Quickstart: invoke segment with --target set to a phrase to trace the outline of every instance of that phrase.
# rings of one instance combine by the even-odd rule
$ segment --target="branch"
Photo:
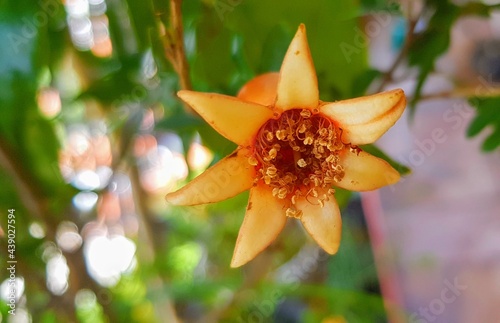
[[[43,201],[42,193],[37,190],[36,180],[30,177],[27,171],[23,167],[22,159],[17,156],[17,152],[2,138],[0,138],[0,165],[10,176],[20,199],[27,211],[42,222],[46,224],[47,235],[54,237],[55,233],[54,229],[57,223],[53,223],[50,219],[45,218],[45,214],[47,214],[46,205]]]
[[[474,86],[476,87],[470,87],[456,88],[449,91],[444,91],[420,96],[420,100],[444,99],[455,98],[482,97],[480,98],[496,97],[500,96],[500,86],[494,86],[490,87],[485,91],[481,91],[480,87]]]
[[[146,240],[142,245],[149,248],[137,256],[147,257],[146,261],[158,264],[158,259],[157,255],[164,253],[163,249],[165,237],[164,227],[158,224],[158,221],[153,213],[147,203],[148,195],[146,191],[142,188],[140,181],[140,173],[136,163],[131,163],[130,176],[132,184],[134,196],[134,200],[137,206],[137,211]],[[156,307],[158,311],[161,311],[160,315],[169,322],[177,323],[182,321],[178,317],[173,302],[168,298],[157,301]],[[158,277],[152,277],[151,281],[156,289],[163,290],[169,278],[159,270]]]
[[[401,64],[406,56],[413,41],[415,28],[419,19],[421,14],[420,14],[413,18],[411,16],[411,12],[408,15],[408,29],[406,33],[405,40],[404,44],[401,50],[391,66],[383,75],[379,85],[376,89],[375,93],[381,92],[389,82],[393,80],[393,75],[398,66]]]
[[[192,89],[192,86],[189,74],[189,68],[187,60],[185,53],[184,42],[182,19],[182,14],[181,10],[182,0],[170,0],[171,16],[171,24],[173,29],[174,37],[174,42],[173,42],[175,54],[175,59],[177,67],[176,70],[180,77],[181,89],[188,90]]]
[[[167,32],[165,36],[165,41],[164,45],[165,49],[165,55],[172,65],[179,77],[181,90],[191,90],[192,86],[189,74],[189,68],[185,52],[182,19],[182,14],[181,10],[182,0],[170,0],[170,23],[169,21],[170,28],[167,28]]]

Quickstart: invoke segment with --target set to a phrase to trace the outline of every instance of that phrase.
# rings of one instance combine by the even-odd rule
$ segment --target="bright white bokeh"
[[[88,270],[91,276],[102,285],[108,287],[115,285],[120,278],[121,274],[133,269],[135,265],[135,256],[136,247],[134,243],[129,239],[121,235],[108,236],[104,235],[96,235],[88,238],[85,243],[84,250],[85,257]]]

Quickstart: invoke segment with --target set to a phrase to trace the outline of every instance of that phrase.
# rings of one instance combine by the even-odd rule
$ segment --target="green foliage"
[[[476,116],[471,122],[467,130],[467,136],[472,137],[476,136],[482,132],[487,128],[491,128],[491,132],[486,138],[483,143],[482,148],[485,152],[490,152],[496,149],[500,146],[500,115],[499,111],[500,105],[500,97],[484,98],[478,98],[476,97],[469,100],[470,104],[476,108]]]
[[[420,20],[426,22],[425,29],[421,32],[413,35],[409,43],[408,58],[409,65],[418,67],[419,73],[413,96],[410,102],[410,109],[412,116],[415,112],[416,104],[420,101],[422,89],[430,73],[434,71],[434,65],[437,59],[448,50],[450,42],[450,33],[454,23],[460,17],[474,15],[488,17],[492,11],[499,7],[496,5],[488,5],[476,2],[470,2],[462,6],[457,5],[449,0],[444,1],[440,0],[427,0],[425,9]]]
[[[416,35],[415,39],[413,40],[409,49],[408,58],[410,65],[419,67],[419,74],[414,95],[410,103],[410,107],[413,115],[415,109],[415,105],[420,98],[422,89],[425,81],[434,68],[434,64],[438,57],[444,53],[448,47],[450,42],[450,31],[453,24],[458,17],[460,13],[459,7],[455,5],[448,0],[445,1],[427,0],[428,10],[432,15],[425,30],[421,33]]]
[[[290,221],[278,239],[253,262],[240,269],[228,268],[248,199],[248,192],[220,203],[201,207],[174,207],[164,204],[163,192],[146,191],[144,181],[159,178],[165,173],[148,173],[151,169],[170,170],[179,166],[170,159],[150,164],[151,154],[141,155],[137,139],[146,137],[162,145],[165,135],[173,135],[183,143],[169,149],[170,157],[186,154],[193,141],[198,141],[211,151],[214,163],[237,148],[180,103],[175,94],[187,76],[194,90],[235,95],[243,84],[259,73],[279,70],[285,53],[298,25],[305,23],[323,101],[330,101],[365,95],[373,83],[385,80],[387,75],[370,67],[367,60],[369,44],[361,27],[367,13],[380,10],[401,16],[401,8],[393,1],[368,0],[358,1],[240,1],[222,0],[182,1],[182,15],[187,75],[180,75],[167,53],[178,44],[169,1],[107,1],[106,13],[92,14],[88,19],[94,27],[107,24],[112,48],[110,55],[98,55],[95,51],[77,49],[68,10],[58,1],[5,1],[0,1],[0,106],[2,114],[0,121],[0,212],[16,208],[16,255],[19,267],[18,276],[24,278],[28,312],[34,322],[78,321],[83,322],[149,322],[169,320],[175,313],[183,319],[203,321],[207,317],[232,323],[258,312],[268,321],[285,300],[298,300],[304,307],[303,320],[313,322],[338,314],[350,322],[368,322],[385,317],[365,227],[345,220],[343,246],[337,256],[326,258],[305,276],[297,276],[294,268],[287,273],[298,278],[298,282],[280,282],[275,276],[276,272],[290,265],[309,239],[298,221]],[[414,39],[408,53],[410,63],[420,69],[415,102],[419,99],[420,91],[436,60],[447,49],[451,25],[461,15],[487,15],[495,6],[473,3],[460,7],[445,1],[427,1],[431,16],[426,29]],[[125,233],[137,247],[134,260],[115,285],[101,284],[91,276],[84,250],[92,233],[106,231],[108,236]],[[482,147],[489,152],[500,145],[500,122],[495,111],[500,102],[498,98],[470,100],[477,108],[478,115],[470,125],[468,136],[475,136],[489,126],[495,128]],[[47,265],[51,257],[63,255],[69,269],[69,288],[61,295],[54,295],[47,286]],[[46,116],[37,101],[40,91],[47,88],[57,89],[63,104],[57,116]],[[75,184],[75,175],[80,169],[111,172],[113,176],[90,190]],[[57,228],[63,223],[74,223],[85,244],[71,251],[65,250]],[[373,144],[361,148],[387,161],[403,175],[409,174],[409,169],[393,160]],[[97,165],[97,157],[106,144],[91,142],[95,136],[109,143],[111,162]],[[75,202],[82,192],[98,200],[90,209],[79,209]],[[349,191],[336,189],[336,200],[344,210],[354,195]],[[191,168],[187,179],[169,183],[168,191],[188,181],[202,170]],[[83,128],[87,141],[75,143],[71,129]],[[6,260],[5,237],[1,237],[0,259]],[[1,321],[9,308],[0,302]],[[116,204],[105,205],[109,195],[117,200]],[[72,150],[77,151],[77,157],[63,159]],[[347,54],[342,49],[346,43],[353,50]],[[4,218],[0,216],[0,225],[5,233]],[[41,234],[34,233],[36,227],[43,229]],[[0,281],[8,277],[2,271]],[[88,152],[95,143],[92,157]]]
[[[364,145],[361,147],[363,151],[367,152],[386,161],[395,169],[399,172],[401,176],[408,175],[411,173],[411,169],[408,167],[395,161],[376,146],[372,144],[368,144],[370,145]]]

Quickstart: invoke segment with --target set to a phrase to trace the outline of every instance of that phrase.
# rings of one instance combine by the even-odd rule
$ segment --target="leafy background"
[[[397,67],[405,65],[416,68],[416,88],[410,99],[411,113],[422,98],[421,91],[438,58],[449,46],[450,30],[457,18],[464,16],[486,16],[497,6],[473,2],[460,6],[449,1],[425,0],[417,15],[395,1],[248,1],[244,0],[166,1],[72,1],[42,0],[37,2],[0,0],[0,154],[1,266],[7,262],[7,210],[15,208],[17,277],[22,278],[16,317],[9,316],[7,303],[0,303],[0,319],[19,320],[30,317],[35,322],[176,322],[245,322],[249,321],[302,322],[385,322],[386,315],[358,195],[338,191],[345,224],[341,251],[330,258],[309,241],[300,226],[291,221],[275,243],[254,261],[240,269],[229,269],[229,263],[248,197],[246,193],[219,204],[192,208],[175,208],[164,203],[163,194],[184,184],[235,148],[178,101],[174,92],[184,88],[235,95],[244,83],[259,73],[278,70],[288,45],[300,23],[305,23],[320,85],[321,100],[330,101],[377,92],[392,82]],[[368,65],[368,43],[362,30],[375,10],[404,19],[395,62],[388,71],[377,71]],[[499,97],[492,93],[465,93],[477,113],[466,134],[474,137],[486,128],[494,129],[482,145],[486,152],[500,147]],[[388,160],[404,175],[410,170],[394,162],[373,144],[362,148]],[[100,238],[109,249],[107,255],[89,247]],[[112,261],[115,269],[105,277],[97,269]],[[0,279],[5,283],[9,273],[2,269]]]

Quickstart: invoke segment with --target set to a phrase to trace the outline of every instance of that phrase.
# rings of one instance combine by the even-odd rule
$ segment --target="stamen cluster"
[[[261,180],[272,188],[272,194],[279,199],[290,199],[290,204],[286,211],[286,215],[292,217],[301,217],[302,211],[295,208],[297,198],[304,197],[311,203],[317,203],[322,207],[334,192],[331,187],[333,183],[340,182],[344,176],[344,169],[339,163],[339,152],[347,146],[341,140],[342,130],[334,125],[330,119],[306,109],[293,109],[284,112],[279,118],[270,120],[260,129],[256,139],[254,155],[249,158],[249,163],[257,167],[260,176],[255,181]]]

